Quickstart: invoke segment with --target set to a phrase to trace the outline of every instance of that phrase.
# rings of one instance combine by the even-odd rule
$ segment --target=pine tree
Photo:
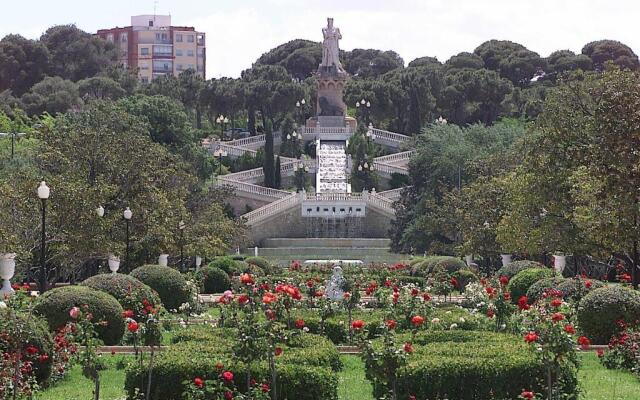
[[[274,184],[274,188],[279,189],[281,189],[281,178],[282,180],[281,173],[281,161],[280,156],[277,156],[276,160],[275,169]]]
[[[273,138],[272,125],[268,118],[265,122],[265,138],[263,172],[264,170],[264,183],[266,187],[275,187],[274,157],[274,143]]]

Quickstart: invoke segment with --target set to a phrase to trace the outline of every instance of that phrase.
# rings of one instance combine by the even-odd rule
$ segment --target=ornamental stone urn
[[[158,259],[158,264],[165,267],[168,266],[168,254],[160,254],[159,258]]]
[[[0,298],[13,294],[14,290],[12,289],[10,279],[14,276],[15,272],[15,261],[16,253],[2,253],[0,256],[0,277],[3,281],[2,286],[0,290]]]
[[[555,271],[561,275],[566,266],[566,256],[564,255],[554,255],[554,267]]]
[[[512,262],[512,255],[510,254],[500,254],[502,261],[502,266],[506,266],[508,264]]]
[[[120,262],[120,258],[114,255],[110,255],[108,259],[108,266],[111,272],[114,274],[119,270]]]

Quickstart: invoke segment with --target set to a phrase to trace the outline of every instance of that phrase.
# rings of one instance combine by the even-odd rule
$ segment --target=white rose
[[[465,323],[465,319],[462,317],[460,317],[459,320],[460,323]]]
[[[0,309],[4,309],[8,307],[7,306],[5,302],[1,301],[0,302]]]
[[[454,323],[450,325],[450,330],[456,329],[458,326],[456,323]]]
[[[436,324],[440,323],[440,319],[438,318],[433,318],[431,321],[432,324]]]

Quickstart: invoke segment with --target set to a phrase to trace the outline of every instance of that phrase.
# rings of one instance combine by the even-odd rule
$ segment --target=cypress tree
[[[281,173],[281,161],[280,156],[277,156],[276,161],[275,167],[274,188],[279,189],[281,189],[281,178],[282,180]]]
[[[265,122],[265,135],[264,158],[263,166],[264,178],[264,183],[266,187],[274,188],[275,184],[274,157],[274,147],[272,127],[271,121],[267,119]]]

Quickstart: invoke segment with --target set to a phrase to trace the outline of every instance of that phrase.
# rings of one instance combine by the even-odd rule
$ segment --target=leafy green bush
[[[530,304],[541,298],[542,294],[546,291],[550,289],[557,290],[560,284],[565,281],[565,278],[559,277],[548,277],[540,280],[531,285],[527,291],[526,295],[528,298]]]
[[[184,277],[176,270],[172,268],[156,265],[144,265],[133,270],[130,275],[147,285],[157,292],[165,308],[169,310],[177,310],[182,304],[192,301],[192,293]]]
[[[432,268],[441,267],[445,269],[449,274],[451,274],[461,269],[466,267],[466,263],[462,260],[458,258],[454,257],[450,257],[446,256],[447,257],[440,257],[439,259]]]
[[[510,292],[513,302],[516,303],[521,296],[525,296],[532,285],[542,279],[546,278],[553,277],[555,273],[554,270],[545,268],[534,268],[530,269],[526,269],[521,271],[511,278],[507,286],[507,290]]]
[[[559,284],[557,288],[562,293],[564,298],[570,300],[577,302],[579,302],[587,293],[605,286],[604,282],[598,280],[592,279],[572,278],[568,278]]]
[[[16,332],[20,332],[21,337],[20,342],[20,348],[24,358],[32,362],[34,371],[34,375],[39,383],[43,383],[47,381],[51,375],[52,370],[53,350],[53,340],[45,321],[33,315],[19,313],[11,316],[7,309],[0,309],[0,354],[4,352],[16,350],[10,347],[17,344],[10,345],[10,341],[16,340]],[[38,354],[31,355],[25,350],[31,346],[35,347],[38,350]],[[46,355],[46,358],[40,358],[40,355]]]
[[[228,256],[220,256],[222,257],[217,257],[212,260],[207,266],[212,267],[218,268],[224,271],[230,275],[235,274],[240,272],[239,263],[243,261],[235,260]]]
[[[464,292],[464,288],[470,283],[480,280],[475,272],[467,268],[462,268],[452,274],[457,280],[459,284],[459,288],[461,292]]]
[[[47,320],[50,330],[53,331],[63,326],[70,320],[69,312],[71,308],[88,306],[88,310],[93,316],[93,322],[104,322],[104,325],[100,324],[96,325],[96,331],[100,339],[107,345],[114,345],[119,343],[123,336],[125,323],[122,315],[123,309],[116,299],[107,293],[84,286],[67,286],[49,290],[39,297],[34,309],[35,313],[42,316]]]
[[[544,268],[544,266],[538,262],[527,260],[521,260],[512,262],[501,268],[497,271],[496,276],[506,276],[510,279],[520,272],[526,269],[540,268]]]
[[[279,273],[282,270],[278,267],[273,265],[267,260],[261,257],[247,257],[244,261],[249,264],[254,265],[260,268],[265,273],[270,275]]]
[[[200,269],[199,274],[199,279],[201,282],[204,294],[222,293],[231,288],[231,280],[228,274],[220,268],[210,266]]]
[[[232,358],[232,347],[238,332],[231,329],[215,330],[210,328],[195,328],[194,342],[183,336],[183,341],[169,347],[158,355],[153,367],[153,378],[151,384],[151,400],[172,400],[181,398],[183,387],[181,381],[191,381],[196,375],[207,379],[217,379],[220,373],[215,365],[220,362],[225,369],[233,372],[236,378],[235,383],[243,391],[246,386],[246,366]],[[304,334],[281,345],[283,352],[276,360],[276,367],[278,371],[278,380],[277,391],[280,398],[309,400],[317,399],[320,393],[323,399],[337,400],[337,378],[334,372],[342,366],[335,346],[325,339],[311,334]],[[147,367],[141,368],[137,365],[131,364],[127,370],[125,387],[130,397],[138,389],[146,389]],[[252,364],[251,374],[257,382],[269,381],[266,361]]]
[[[398,398],[405,399],[412,395],[419,399],[449,399],[466,400],[489,399],[516,399],[524,388],[537,392],[543,392],[543,381],[538,378],[544,375],[544,368],[521,337],[499,333],[464,331],[421,332],[413,339],[414,351],[408,358],[407,364],[398,370]],[[568,394],[567,399],[577,399],[575,371],[563,371],[567,381],[561,392]],[[397,337],[397,342],[412,341],[409,333]],[[376,396],[382,395],[380,383],[373,382]],[[380,339],[373,343],[381,347]]]
[[[148,307],[156,309],[163,306],[157,293],[147,285],[132,276],[124,274],[101,274],[89,278],[82,283],[82,285],[105,292],[113,296],[120,303],[124,310],[132,310],[134,313],[134,319],[140,321],[147,315],[149,311]]]
[[[629,288],[618,286],[606,286],[592,291],[582,298],[577,309],[577,318],[578,324],[583,334],[589,338],[593,343],[600,344],[607,344],[612,336],[619,332],[620,328],[617,322],[621,320],[629,323],[640,320],[640,293]]]

